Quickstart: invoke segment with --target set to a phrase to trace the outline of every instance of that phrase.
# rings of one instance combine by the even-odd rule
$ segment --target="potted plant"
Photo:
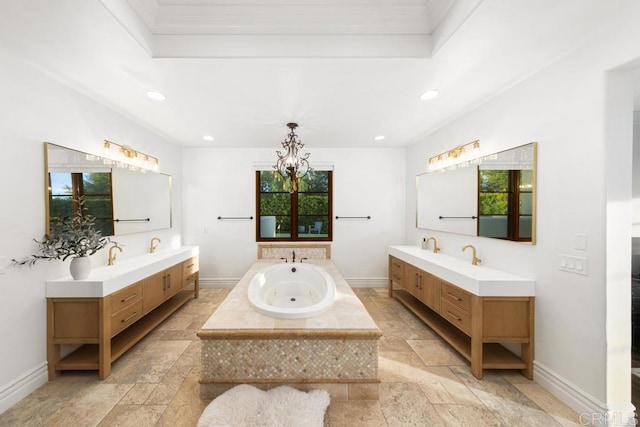
[[[58,259],[65,260],[72,257],[70,272],[74,279],[78,280],[87,278],[91,268],[89,257],[110,243],[110,238],[102,236],[102,232],[95,228],[95,217],[89,214],[82,195],[77,201],[77,208],[72,215],[62,218],[56,217],[52,218],[50,234],[44,236],[41,241],[33,239],[39,246],[40,253],[32,255],[22,261],[12,260],[16,265],[33,265],[39,260],[49,260]]]

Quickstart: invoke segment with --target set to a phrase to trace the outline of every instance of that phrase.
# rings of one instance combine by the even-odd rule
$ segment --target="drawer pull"
[[[454,314],[449,311],[447,311],[447,313],[449,316],[454,318],[455,320],[459,321],[463,320],[462,319],[458,317]]]
[[[167,280],[168,286],[167,284],[167,289],[170,288],[171,280],[171,276],[169,273],[167,276]]]
[[[133,312],[131,315],[126,318],[121,320],[122,323],[124,323],[132,319],[137,316],[137,312]]]
[[[452,298],[457,301],[461,301],[462,300],[458,297],[448,292],[445,293]]]
[[[133,294],[121,300],[122,303],[126,302],[137,296],[137,293],[133,293]]]
[[[196,264],[193,263],[187,266],[187,268],[195,267],[193,266]]]

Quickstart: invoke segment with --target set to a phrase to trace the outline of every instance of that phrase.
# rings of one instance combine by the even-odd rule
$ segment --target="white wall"
[[[444,253],[463,258],[469,257],[459,249],[468,242],[476,245],[484,265],[512,272],[536,280],[536,328],[535,353],[536,379],[560,396],[577,410],[596,410],[603,412],[616,408],[622,412],[630,409],[629,356],[630,243],[631,169],[631,97],[620,92],[634,93],[628,79],[613,77],[608,71],[640,56],[640,33],[637,28],[640,5],[627,2],[619,8],[619,19],[603,28],[596,39],[571,55],[447,125],[407,151],[407,182],[413,182],[415,175],[424,171],[426,158],[466,142],[479,139],[483,155],[538,140],[537,244],[533,246],[490,239],[419,230],[411,226],[412,211],[415,201],[413,192],[407,192],[407,242],[415,243],[426,235],[436,236]],[[558,253],[588,257],[588,276],[566,273],[558,270]],[[575,249],[574,240],[578,233],[588,234],[586,251]]]
[[[178,148],[147,130],[100,104],[70,89],[0,49],[0,173],[2,185],[0,189],[0,257],[22,258],[34,252],[37,248],[31,239],[43,237],[45,227],[45,206],[43,141],[47,141],[94,154],[101,154],[103,139],[111,139],[160,158],[160,171],[174,175],[173,208],[173,229],[118,237],[117,241],[125,245],[123,253],[118,256],[120,260],[147,252],[150,237],[157,234],[166,245],[180,243],[181,217],[181,154]],[[45,280],[68,274],[68,261],[40,262],[33,267],[8,267],[5,274],[0,274],[0,361],[0,413],[46,380],[46,319]],[[93,266],[106,265],[107,251],[102,250],[91,258]]]
[[[353,284],[368,282],[383,283],[386,276],[386,250],[388,245],[402,243],[405,227],[405,165],[405,150],[400,148],[338,149],[316,149],[307,143],[311,162],[333,163],[333,216],[372,216],[371,220],[333,220],[332,258],[345,277]],[[273,150],[257,149],[224,149],[198,148],[186,149],[183,154],[184,188],[184,244],[199,245],[201,277],[206,282],[230,284],[244,275],[257,256],[255,221],[218,221],[217,216],[256,216],[254,164],[274,163],[277,141]]]

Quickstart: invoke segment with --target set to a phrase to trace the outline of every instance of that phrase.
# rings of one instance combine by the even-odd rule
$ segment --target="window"
[[[256,171],[256,205],[258,221],[256,223],[256,240],[261,241],[297,241],[318,240],[331,241],[332,237],[331,217],[332,213],[332,171],[310,171],[298,184],[298,191],[289,193],[289,183],[276,171]]]
[[[103,236],[109,236],[114,234],[113,225],[113,209],[112,196],[111,173],[96,173],[49,172],[49,206],[50,218],[63,218],[71,215],[78,209],[77,200],[84,195],[87,213],[95,217],[95,229],[101,231]]]
[[[479,173],[478,234],[480,236],[506,239],[511,240],[530,242],[532,235],[532,199],[533,179],[532,170],[490,170],[480,169]]]

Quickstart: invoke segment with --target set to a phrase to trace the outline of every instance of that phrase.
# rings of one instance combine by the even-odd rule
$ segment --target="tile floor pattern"
[[[512,371],[488,371],[481,382],[472,376],[468,365],[460,356],[398,302],[387,297],[386,288],[354,289],[383,333],[379,349],[379,400],[332,400],[325,419],[326,426],[555,426],[584,425],[578,415],[537,384]],[[99,381],[95,372],[67,372],[57,379],[49,382],[0,416],[0,426],[194,426],[208,402],[199,398],[199,340],[195,334],[228,293],[230,289],[202,289],[198,300],[192,300],[118,360],[112,367],[112,373],[105,381]]]

